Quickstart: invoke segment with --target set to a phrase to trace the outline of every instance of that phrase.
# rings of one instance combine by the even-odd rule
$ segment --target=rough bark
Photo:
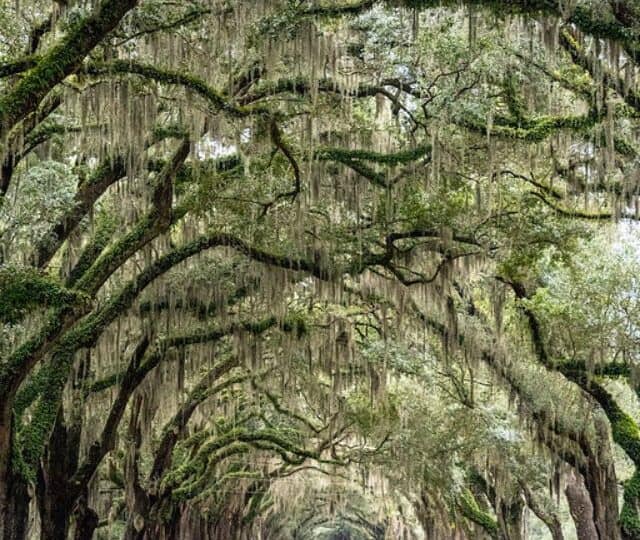
[[[125,494],[128,511],[128,518],[123,540],[143,540],[147,524],[147,518],[149,510],[149,500],[146,490],[140,485],[139,462],[139,453],[142,442],[142,436],[139,423],[139,416],[143,397],[137,396],[132,404],[131,414],[128,427],[129,449],[126,456],[125,465],[126,490]]]
[[[596,453],[590,453],[587,457],[587,463],[582,469],[583,480],[591,501],[596,530],[601,540],[612,540],[619,539],[621,535],[619,520],[618,489],[614,464],[609,441],[609,430],[605,420],[596,418],[595,423],[597,436]]]
[[[594,519],[594,508],[582,477],[578,474],[572,472],[568,477],[565,492],[569,506],[571,515],[575,525],[578,540],[606,540],[598,534]]]

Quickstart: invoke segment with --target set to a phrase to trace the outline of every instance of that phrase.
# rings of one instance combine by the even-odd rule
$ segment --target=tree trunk
[[[570,510],[575,526],[578,540],[606,540],[598,535],[594,519],[594,507],[586,487],[583,479],[581,475],[573,472],[569,475],[565,492]]]
[[[91,508],[88,505],[86,493],[78,500],[75,514],[76,520],[74,536],[74,540],[89,540],[93,538],[93,535],[99,523],[99,515]]]
[[[582,470],[582,477],[592,505],[594,522],[599,540],[620,540],[618,489],[615,470],[609,440],[610,436],[608,422],[604,418],[600,419],[596,418],[594,422],[597,434],[595,452],[588,455],[585,470]]]
[[[500,510],[498,514],[498,521],[499,521],[502,534],[507,540],[523,540],[523,518],[524,504],[522,500],[518,498],[508,503],[505,501],[501,501]]]
[[[148,495],[140,483],[138,464],[140,447],[142,443],[142,435],[138,421],[143,398],[138,394],[132,402],[128,432],[130,444],[125,460],[125,495],[128,517],[123,540],[142,540],[149,526],[149,510],[150,504]]]
[[[67,480],[70,474],[73,460],[70,451],[68,433],[64,424],[62,407],[60,407],[48,445],[39,468],[36,488],[36,492],[41,521],[41,540],[66,540],[68,535],[70,520],[72,512],[71,503],[68,499]]]
[[[547,511],[524,481],[520,481],[520,485],[524,495],[528,507],[548,528],[552,538],[552,540],[564,540],[564,537],[560,520],[554,512]]]
[[[9,473],[9,476],[1,487],[3,491],[2,495],[3,499],[0,509],[0,517],[2,536],[2,540],[25,540],[27,536],[30,498],[26,481],[17,474]]]
[[[7,424],[2,424],[4,416],[0,416],[0,540],[25,540],[27,533],[28,525],[30,496],[28,490],[28,485],[22,476],[15,472],[12,461],[12,449],[13,443],[12,438],[13,428],[11,419]]]

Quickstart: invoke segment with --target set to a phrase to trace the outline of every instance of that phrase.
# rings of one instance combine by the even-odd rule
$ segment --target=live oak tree
[[[640,538],[640,430],[636,419],[637,297],[635,226],[640,208],[638,167],[640,8],[635,0],[434,1],[424,0],[132,0],[22,0],[0,6],[0,533],[3,540],[29,538],[487,538],[564,537],[571,527],[580,539]],[[632,246],[625,259],[620,244]]]

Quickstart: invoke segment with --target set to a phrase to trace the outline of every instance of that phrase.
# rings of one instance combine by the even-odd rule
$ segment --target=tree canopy
[[[0,3],[0,540],[372,539],[640,540],[640,302],[638,221],[640,212],[640,4],[636,0],[18,0]]]

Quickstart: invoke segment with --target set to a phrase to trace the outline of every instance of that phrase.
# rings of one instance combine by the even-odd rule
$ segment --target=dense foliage
[[[0,539],[386,539],[640,539],[639,277],[640,147],[640,6],[636,0],[385,0],[21,0],[0,5]]]

